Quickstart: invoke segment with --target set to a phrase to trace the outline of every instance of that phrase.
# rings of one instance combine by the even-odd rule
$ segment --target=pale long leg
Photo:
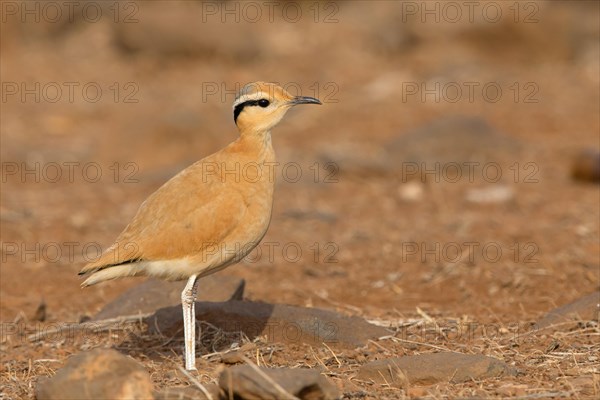
[[[189,279],[181,295],[183,315],[184,327],[185,355],[185,366],[186,370],[196,370],[195,361],[195,311],[195,303],[197,292],[197,275],[192,275]]]

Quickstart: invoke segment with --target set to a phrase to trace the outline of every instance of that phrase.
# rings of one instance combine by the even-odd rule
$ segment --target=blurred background
[[[296,162],[303,176],[296,182],[296,169],[280,170],[273,222],[265,241],[298,242],[306,254],[300,262],[288,263],[277,251],[274,263],[263,258],[250,267],[258,282],[249,281],[250,292],[266,300],[303,301],[313,284],[297,285],[296,274],[317,282],[333,296],[348,289],[360,304],[365,294],[384,305],[425,300],[411,290],[399,296],[388,285],[392,283],[401,289],[444,262],[405,254],[407,243],[444,243],[484,240],[507,245],[536,243],[539,274],[522,272],[522,257],[503,257],[503,265],[466,271],[468,280],[479,274],[494,276],[480,288],[466,287],[459,297],[495,287],[497,273],[510,285],[520,275],[522,290],[545,290],[539,279],[550,279],[563,289],[551,293],[559,296],[597,284],[595,270],[580,266],[598,264],[598,186],[575,183],[570,177],[573,160],[582,149],[598,150],[598,2],[482,2],[469,7],[437,2],[292,2],[269,6],[251,2],[158,2],[82,3],[72,8],[37,2],[3,2],[2,43],[2,242],[17,243],[18,249],[3,247],[2,312],[6,319],[44,299],[51,303],[57,295],[77,296],[82,301],[59,305],[76,313],[97,306],[99,288],[81,293],[75,273],[96,248],[82,248],[90,241],[107,247],[146,196],[178,171],[237,138],[231,107],[237,89],[254,80],[278,82],[292,92],[321,98],[324,107],[296,109],[274,132],[275,149],[282,167]],[[312,243],[336,243],[336,263],[323,263],[323,254],[312,258]],[[266,294],[260,282],[272,278],[284,293]],[[553,266],[562,274],[574,274],[577,283],[553,277]],[[503,163],[498,181],[494,168],[483,171],[489,162]],[[455,167],[441,168],[451,162],[464,169],[459,177]],[[110,293],[126,281],[107,286]],[[390,291],[383,301],[375,292]],[[371,291],[373,281],[384,287]],[[234,269],[245,277],[244,267]],[[368,279],[351,280],[356,274]]]
[[[411,313],[416,308],[479,319],[527,320],[550,308],[598,288],[600,199],[598,190],[599,108],[599,10],[597,1],[459,2],[363,1],[341,2],[194,2],[190,1],[114,2],[81,1],[71,7],[55,2],[2,2],[1,102],[2,176],[1,219],[2,259],[0,287],[2,321],[31,316],[43,298],[50,320],[75,320],[94,313],[137,280],[123,280],[81,291],[76,273],[97,248],[107,248],[148,195],[181,169],[236,139],[231,105],[238,89],[256,79],[280,83],[291,92],[321,98],[324,106],[296,108],[272,133],[280,167],[271,227],[264,241],[278,243],[271,258],[265,254],[221,273],[246,278],[248,299],[333,308],[374,317]],[[287,243],[296,243],[303,253],[297,258],[282,250]]]

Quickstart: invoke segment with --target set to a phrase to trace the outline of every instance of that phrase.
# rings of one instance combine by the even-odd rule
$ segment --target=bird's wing
[[[119,236],[114,244],[96,260],[88,264],[81,270],[80,275],[113,266],[138,261],[149,261],[181,258],[191,254],[202,255],[206,250],[220,244],[238,225],[246,213],[247,206],[241,193],[218,178],[207,180],[203,174],[198,172],[198,163],[186,170],[181,172],[151,195],[140,207],[132,221]]]

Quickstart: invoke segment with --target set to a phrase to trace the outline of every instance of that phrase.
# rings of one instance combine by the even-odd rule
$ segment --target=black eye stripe
[[[258,100],[249,100],[239,104],[234,107],[234,122],[237,122],[237,119],[239,115],[246,106],[255,106],[260,105],[259,102],[263,101],[261,100],[266,100],[267,102],[268,103],[268,100],[264,99],[260,99]],[[265,107],[269,105],[267,104],[267,105],[263,107]]]

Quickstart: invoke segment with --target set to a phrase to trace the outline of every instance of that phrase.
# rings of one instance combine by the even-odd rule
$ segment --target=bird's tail
[[[92,273],[83,283],[82,281],[81,287],[85,287],[89,286],[94,285],[101,282],[120,278],[136,276],[142,275],[143,270],[139,264],[140,263],[131,263],[129,264],[123,264],[104,268]]]

